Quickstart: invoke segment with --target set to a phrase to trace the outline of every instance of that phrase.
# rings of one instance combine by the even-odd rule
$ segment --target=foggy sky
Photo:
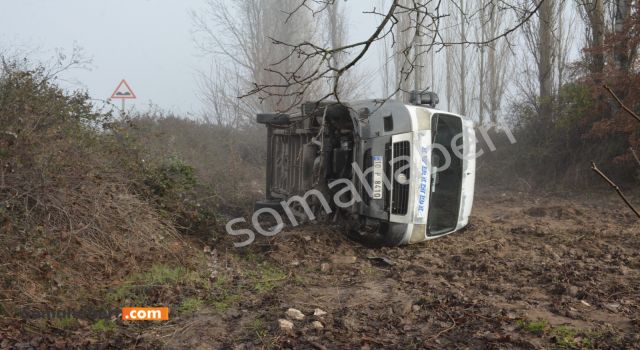
[[[74,45],[82,47],[86,56],[93,59],[90,71],[78,70],[67,72],[63,76],[68,82],[60,83],[66,88],[87,88],[92,98],[107,99],[122,78],[126,79],[138,97],[135,103],[136,109],[145,110],[151,101],[162,108],[185,114],[199,115],[203,107],[198,98],[196,71],[206,70],[210,63],[210,58],[202,57],[193,42],[191,33],[193,28],[190,12],[204,7],[204,0],[121,0],[99,1],[75,0],[22,0],[18,1],[0,0],[0,51],[24,53],[37,60],[50,60],[57,49],[70,53]],[[370,17],[360,13],[364,10],[371,10],[371,2],[352,1],[348,3],[350,40],[360,39],[368,34],[375,25]],[[373,65],[377,57],[370,57],[363,65]]]

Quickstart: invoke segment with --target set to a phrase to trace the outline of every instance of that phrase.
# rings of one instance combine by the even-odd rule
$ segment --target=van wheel
[[[280,125],[286,125],[290,124],[290,120],[289,116],[285,114],[273,113],[263,113],[261,114],[257,114],[257,123],[261,124]]]

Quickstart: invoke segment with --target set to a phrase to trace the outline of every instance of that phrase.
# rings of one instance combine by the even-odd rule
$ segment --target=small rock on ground
[[[293,330],[294,325],[291,321],[284,319],[279,319],[278,321],[280,329],[282,330],[289,331]]]
[[[298,310],[293,308],[289,308],[285,313],[288,318],[295,320],[302,320],[306,317],[305,316],[302,312]]]
[[[322,316],[327,314],[328,313],[323,310],[319,308],[316,308],[314,311],[314,316]]]

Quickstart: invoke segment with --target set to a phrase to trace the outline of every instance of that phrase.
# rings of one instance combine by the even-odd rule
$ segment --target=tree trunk
[[[630,56],[626,40],[625,39],[626,26],[630,15],[631,5],[631,0],[615,0],[615,11],[614,28],[616,36],[616,44],[614,50],[614,59],[618,70],[622,72],[628,72],[630,68]]]
[[[408,97],[407,93],[410,89],[411,83],[410,78],[411,66],[410,61],[412,60],[411,53],[412,40],[411,35],[414,32],[410,30],[412,23],[410,12],[404,10],[400,10],[396,15],[398,22],[396,26],[394,36],[396,39],[394,58],[396,73],[395,81],[396,89],[400,89],[396,97],[398,100],[406,102]],[[401,5],[406,8],[410,6],[410,0],[398,0]]]
[[[329,38],[331,45],[332,49],[338,48],[342,46],[343,42],[341,26],[339,15],[339,2],[335,2],[327,5],[327,13],[328,17],[327,22],[327,26],[329,30]],[[336,68],[340,67],[342,59],[342,54],[334,54],[331,59],[331,66]],[[334,84],[336,84],[339,78],[336,74],[333,79],[334,79]]]
[[[594,0],[592,1],[587,1],[584,5],[589,22],[591,34],[591,39],[589,45],[591,60],[591,73],[598,74],[602,73],[604,69],[605,59],[603,47],[604,45],[605,23],[604,18],[604,7],[603,0]]]
[[[484,125],[484,120],[485,94],[485,49],[486,45],[481,44],[480,49],[479,77],[479,124],[480,126]],[[481,31],[481,42],[484,42],[486,39],[486,31],[487,21],[485,17],[485,6],[484,1],[480,1],[481,11],[480,21]]]
[[[426,71],[427,55],[425,45],[425,36],[422,27],[425,21],[426,15],[423,5],[423,0],[417,0],[415,3],[415,12],[416,22],[415,34],[413,42],[413,51],[415,56],[414,67],[414,91],[422,91],[426,89]]]
[[[460,0],[461,23],[460,32],[460,42],[462,43],[460,46],[460,62],[459,78],[460,82],[459,89],[459,97],[460,101],[459,112],[462,115],[466,115],[466,81],[467,77],[466,64],[466,49],[464,43],[467,41],[466,36],[466,27],[464,11],[465,7],[465,0]]]
[[[453,50],[450,46],[445,48],[446,64],[446,72],[445,85],[447,100],[447,111],[451,111],[452,104],[453,90],[453,84],[452,80],[453,74]]]
[[[553,81],[554,39],[553,37],[554,25],[553,17],[554,13],[554,2],[546,0],[541,5],[539,16],[538,39],[538,55],[539,59],[538,64],[539,100],[539,116],[544,120],[551,120],[553,108],[552,102],[553,96]]]
[[[511,51],[508,42],[504,41],[490,43],[486,48],[487,74],[486,81],[488,97],[488,102],[486,108],[488,109],[489,119],[491,127],[495,127],[498,122],[498,115],[501,109],[502,102],[505,91],[506,81],[510,67]],[[504,23],[504,19],[498,15],[498,6],[494,3],[489,3],[486,8],[489,11],[486,37],[495,37],[503,30],[502,23]]]

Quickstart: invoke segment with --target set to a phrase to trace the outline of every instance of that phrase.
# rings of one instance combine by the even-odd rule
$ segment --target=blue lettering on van
[[[421,218],[425,216],[427,197],[428,175],[428,169],[427,165],[423,162],[421,171],[421,175],[418,200],[417,216]]]

